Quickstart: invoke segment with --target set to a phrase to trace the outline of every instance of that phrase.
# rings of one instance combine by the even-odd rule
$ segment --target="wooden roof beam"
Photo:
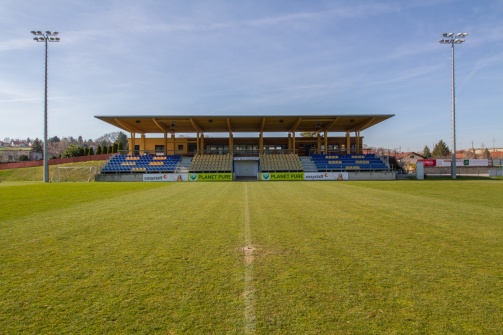
[[[232,133],[232,127],[231,125],[230,118],[226,118],[227,122],[227,126],[228,126],[229,133]]]
[[[133,133],[145,134],[145,132],[143,131],[116,118],[114,120],[123,128],[128,131],[128,132]]]
[[[369,121],[363,124],[363,126],[359,125],[353,127],[347,130],[349,132],[356,131],[356,130],[360,131],[366,128],[373,122],[374,122],[375,118],[376,117],[372,117]]]
[[[204,132],[196,121],[192,118],[190,118],[190,121],[192,125],[196,131],[196,132],[203,133],[204,133]]]
[[[322,129],[324,131],[329,131],[330,128],[334,126],[339,118],[340,117],[335,117],[335,119],[332,119],[334,120],[327,125],[327,126]]]
[[[169,132],[168,129],[167,129],[160,124],[155,118],[152,119],[153,121],[156,125],[158,127],[164,132],[162,133],[166,133]]]
[[[295,122],[289,131],[290,132],[295,132],[296,130],[300,124],[302,120],[302,119],[300,116]]]
[[[265,126],[266,122],[266,118],[265,117],[263,118],[262,119],[260,130],[260,133],[263,133]]]

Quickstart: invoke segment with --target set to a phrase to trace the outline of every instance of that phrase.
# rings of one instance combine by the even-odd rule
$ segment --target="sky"
[[[466,42],[455,46],[456,120],[457,148],[503,147],[503,0],[465,1],[437,0],[380,1],[328,0],[250,0],[230,1],[144,0],[46,0],[42,3],[30,0],[1,0],[0,5],[0,29],[4,32],[0,46],[0,138],[43,138],[45,47],[33,40],[32,30],[58,31],[61,42],[48,44],[48,137],[81,136],[85,139],[96,139],[104,134],[121,130],[93,117],[111,115],[300,115],[395,114],[393,118],[362,132],[364,145],[408,151],[422,151],[426,144],[431,148],[441,139],[451,147],[451,46],[438,43],[444,32],[467,32]]]

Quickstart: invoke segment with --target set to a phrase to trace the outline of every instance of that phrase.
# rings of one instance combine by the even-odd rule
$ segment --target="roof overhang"
[[[168,116],[164,115],[146,116],[94,116],[97,118],[127,132],[143,134],[156,133],[218,133],[229,132],[236,133],[259,132],[351,132],[363,131],[394,116],[392,113],[388,115],[287,115],[263,116],[223,116],[219,115],[195,116]]]

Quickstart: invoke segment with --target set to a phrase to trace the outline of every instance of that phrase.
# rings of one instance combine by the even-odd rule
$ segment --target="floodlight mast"
[[[456,33],[458,34],[450,33],[443,33],[444,39],[438,40],[442,44],[451,44],[452,66],[452,97],[451,109],[452,119],[452,149],[451,172],[451,178],[456,180],[456,139],[455,116],[455,71],[454,44],[460,44],[465,42],[465,38],[469,33]]]
[[[44,33],[41,31],[31,31],[31,33],[37,37],[32,38],[38,42],[45,42],[45,82],[44,105],[44,140],[43,159],[44,171],[43,182],[49,182],[48,150],[48,131],[47,126],[48,106],[47,101],[48,93],[48,42],[59,42],[61,38],[56,37],[59,33],[55,31],[54,32],[48,31]]]

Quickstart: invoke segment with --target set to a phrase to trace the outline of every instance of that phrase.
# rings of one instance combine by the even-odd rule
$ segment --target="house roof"
[[[395,157],[398,159],[401,159],[408,156],[412,155],[419,156],[421,160],[427,158],[422,155],[415,152],[403,152],[401,153],[397,153]]]
[[[390,114],[388,115],[288,115],[264,116],[254,116],[250,115],[236,116],[209,115],[203,116],[158,115],[146,116],[96,116],[94,117],[115,126],[127,132],[144,134],[149,133],[181,133],[250,132],[321,132],[325,131],[332,132],[351,132],[362,131],[369,128],[394,116]]]

